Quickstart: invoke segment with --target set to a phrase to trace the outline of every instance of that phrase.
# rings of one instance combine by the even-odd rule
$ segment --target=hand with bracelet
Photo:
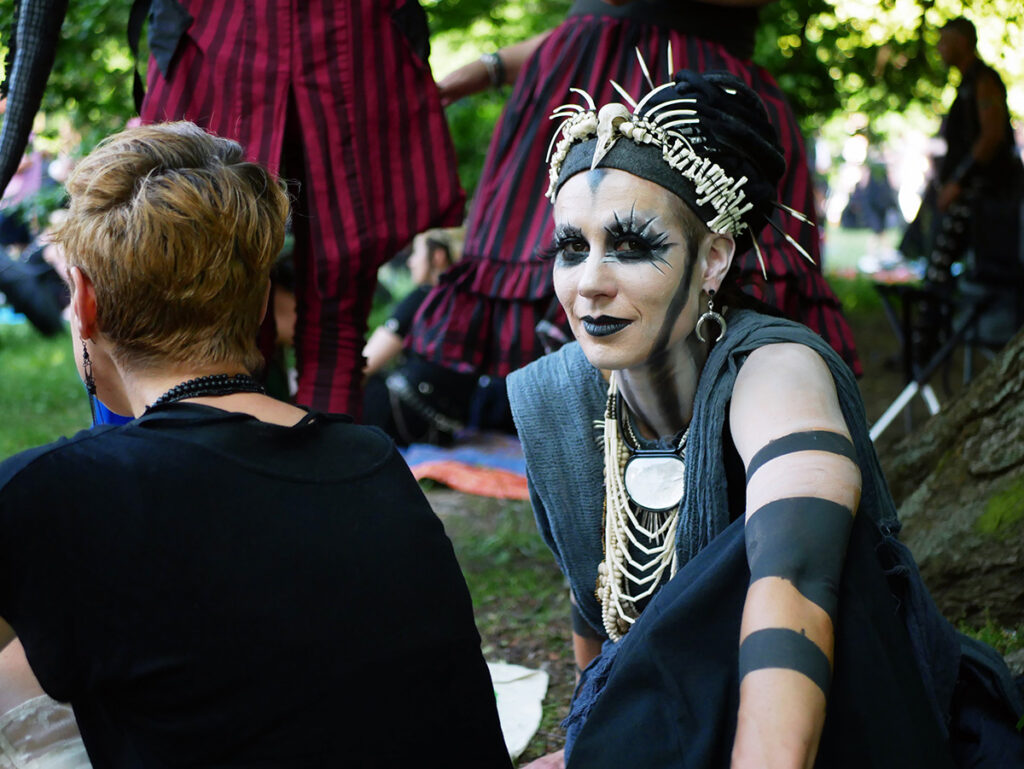
[[[526,40],[506,47],[494,53],[485,53],[477,59],[453,71],[437,82],[442,105],[447,106],[463,98],[485,90],[490,87],[496,89],[506,85],[514,84],[523,65],[550,33],[550,30]],[[617,6],[628,4],[634,0],[604,0],[608,5]]]
[[[532,38],[503,48],[496,52],[483,54],[480,58],[458,68],[438,81],[442,105],[447,106],[463,98],[490,88],[497,88],[514,83],[523,64],[550,33],[545,32]]]

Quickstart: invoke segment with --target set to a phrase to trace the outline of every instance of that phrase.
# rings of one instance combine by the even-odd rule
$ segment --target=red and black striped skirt
[[[546,345],[561,335],[571,339],[565,317],[554,296],[550,262],[541,261],[537,253],[550,242],[553,230],[551,207],[544,195],[548,182],[545,154],[558,122],[547,119],[556,106],[573,99],[569,87],[585,89],[599,104],[621,100],[608,82],[612,78],[634,95],[647,92],[634,49],[640,50],[656,82],[663,82],[669,69],[667,50],[671,40],[675,69],[727,70],[744,79],[763,99],[784,149],[788,169],[779,184],[779,200],[814,220],[814,199],[804,143],[792,110],[769,72],[734,56],[719,44],[634,20],[574,15],[554,30],[524,66],[494,134],[469,217],[463,260],[446,273],[422,306],[411,332],[412,350],[453,370],[503,376],[544,354]],[[767,280],[762,274],[753,251],[738,255],[743,289],[822,335],[859,375],[860,367],[851,332],[835,295],[821,273],[819,231],[784,214],[776,222],[816,260],[812,266],[772,228],[766,228],[759,241],[766,262]]]

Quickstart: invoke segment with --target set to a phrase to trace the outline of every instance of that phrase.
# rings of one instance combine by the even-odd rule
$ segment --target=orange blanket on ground
[[[442,447],[425,444],[413,444],[401,451],[417,480],[427,478],[437,481],[462,492],[503,499],[528,499],[525,463],[519,441],[514,437],[499,433],[479,432],[467,432],[459,435],[454,446]]]

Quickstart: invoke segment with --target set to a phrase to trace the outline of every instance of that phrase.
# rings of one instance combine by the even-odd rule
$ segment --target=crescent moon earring
[[[703,313],[698,319],[695,329],[695,333],[698,339],[705,344],[708,340],[704,336],[702,332],[702,325],[709,321],[713,321],[719,325],[719,332],[713,341],[717,342],[721,340],[725,333],[727,328],[727,324],[724,316],[714,310],[713,299],[715,293],[715,289],[708,289],[707,292],[709,296],[708,305],[708,310]]]

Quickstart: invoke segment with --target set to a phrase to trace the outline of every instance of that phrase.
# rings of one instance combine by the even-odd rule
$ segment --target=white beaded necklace
[[[639,615],[636,603],[652,595],[657,589],[666,570],[672,578],[678,569],[675,543],[679,514],[679,504],[666,514],[635,506],[626,490],[624,470],[632,452],[621,436],[622,422],[634,446],[639,445],[627,417],[620,413],[617,384],[614,371],[610,379],[603,429],[605,497],[604,524],[604,559],[598,567],[597,596],[602,608],[602,620],[606,632],[613,641],[621,640]],[[685,459],[685,446],[689,428],[686,429],[675,451],[681,459]],[[638,559],[630,555],[630,543],[639,553]],[[641,535],[655,545],[643,544],[636,535]]]

